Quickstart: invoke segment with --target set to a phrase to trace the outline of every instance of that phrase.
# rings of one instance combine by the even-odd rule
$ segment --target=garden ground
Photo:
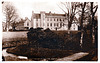
[[[22,35],[24,38],[23,38],[20,36],[21,38],[19,38],[17,37],[17,38],[14,38],[14,40],[11,41],[5,41],[3,42],[3,50],[4,48],[10,48],[10,53],[12,49],[12,47],[15,47],[16,48],[16,46],[19,46],[23,44],[24,45],[28,44],[27,38],[24,37],[24,36]],[[91,58],[91,59],[88,59],[88,60],[94,60],[95,61],[99,60],[97,59],[97,49],[96,49],[96,52],[94,50],[90,53],[90,51],[88,52],[90,54],[80,59],[77,60],[77,61],[81,61],[81,60],[87,60],[86,58]],[[33,58],[30,60],[30,59],[26,60],[25,59],[20,59],[15,57],[15,59],[12,59],[13,58],[8,56],[6,57],[7,61],[32,61],[32,60],[37,60],[36,58]],[[67,56],[74,54],[81,51],[71,51],[71,52],[68,52],[68,50],[66,51],[67,52],[67,55],[66,56],[60,55],[63,56],[63,57],[60,58],[68,57]],[[62,32],[57,32],[58,34],[62,34]],[[27,47],[22,48],[23,50],[26,50],[24,48],[27,48]],[[29,49],[34,50],[35,49],[29,48]],[[43,49],[40,49],[40,51],[42,51]],[[41,52],[39,53],[40,56]],[[6,40],[6,39],[3,39],[3,40]],[[17,51],[15,51],[16,53]],[[57,51],[55,53],[57,53]],[[77,32],[74,32],[77,33]],[[15,49],[18,50],[18,49]],[[37,59],[40,60],[40,59]],[[17,48],[19,48],[17,47]],[[66,31],[65,31],[66,32]],[[11,38],[10,38],[11,39]],[[45,49],[44,49],[45,50]],[[47,49],[46,49],[47,50]],[[50,50],[49,50],[50,51]],[[14,51],[13,51],[14,52]],[[20,53],[20,52],[19,52]],[[28,52],[27,52],[28,53]],[[32,52],[31,52],[32,53]],[[54,53],[54,52],[53,52]],[[60,53],[61,54],[61,53]],[[91,56],[92,56],[92,57]],[[84,58],[85,58],[85,59]],[[62,59],[63,60],[63,59]]]

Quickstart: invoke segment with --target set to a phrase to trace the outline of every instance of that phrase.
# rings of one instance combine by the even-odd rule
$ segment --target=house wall
[[[41,27],[41,19],[35,19],[36,21],[36,25],[35,23],[36,28],[39,27]]]
[[[41,27],[45,29],[46,29],[45,23],[46,25],[45,21],[46,23],[45,18],[45,12],[40,12],[41,16],[40,20],[41,18]]]
[[[71,26],[71,30],[74,30],[72,31],[77,30],[78,30],[78,25],[77,25],[73,23]]]
[[[25,23],[24,21],[24,27],[28,27],[30,30],[31,26],[31,21],[29,19],[26,19]]]
[[[68,30],[68,19],[67,21],[66,16],[62,16],[62,14],[60,17],[60,14],[55,16],[54,17],[51,12],[51,15],[46,15],[46,13],[44,12],[40,12],[40,15],[41,17],[37,19],[38,18],[34,18],[35,14],[32,12],[33,13],[32,16],[32,20],[33,24],[32,27],[34,28],[41,27],[45,29],[48,28],[52,30],[56,30],[56,28],[59,28],[57,30]],[[76,26],[74,27],[71,28],[71,30],[75,30],[73,29],[76,27],[75,31],[76,30],[78,30],[77,27],[79,26]],[[64,26],[62,26],[63,24],[64,22]],[[73,26],[73,25],[72,24],[72,26]]]

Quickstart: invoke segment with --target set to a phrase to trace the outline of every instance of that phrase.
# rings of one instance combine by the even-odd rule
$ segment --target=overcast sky
[[[61,6],[60,4],[61,4],[61,1],[64,1],[64,0],[2,0],[2,1],[8,1],[8,2],[12,2],[16,8],[19,15],[19,17],[23,18],[28,17],[30,20],[32,15],[32,11],[34,11],[35,13],[40,13],[40,11],[44,11],[47,12],[47,13],[51,11],[52,13],[60,13],[60,14],[65,13],[58,7]],[[66,0],[66,1],[68,1]],[[87,0],[88,1],[88,0]],[[62,6],[63,7],[63,6]],[[63,9],[64,9],[64,8]]]
[[[32,10],[33,11],[36,13],[40,13],[40,11],[50,12],[48,11],[50,11],[54,13],[63,13],[63,11],[59,8],[57,4],[59,3],[57,2],[14,2],[16,7],[18,10],[22,18],[23,17],[29,17],[30,18],[32,14]]]
[[[13,1],[15,0],[12,1],[8,0],[8,1],[13,3],[16,8],[19,15],[19,16],[23,18],[28,17],[30,19],[31,19],[32,13],[33,10],[35,13],[40,13],[40,11],[44,11],[48,13],[49,12],[51,11],[53,13],[60,13],[60,14],[64,13],[59,7],[58,5],[61,3],[58,1],[52,1],[54,2],[50,1]],[[4,1],[5,1],[6,0],[4,0]]]

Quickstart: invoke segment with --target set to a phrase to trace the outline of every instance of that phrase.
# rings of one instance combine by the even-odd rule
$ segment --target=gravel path
[[[67,57],[62,58],[55,60],[58,61],[71,61],[76,60],[85,56],[89,54],[90,53],[80,52],[78,53],[76,53]]]

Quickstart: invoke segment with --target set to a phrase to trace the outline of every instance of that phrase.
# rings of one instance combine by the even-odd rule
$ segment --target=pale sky
[[[58,1],[52,1],[54,2],[50,1],[21,1],[23,0],[19,1],[16,1],[12,0],[14,1],[10,0],[12,1],[9,0],[8,1],[13,3],[16,8],[18,13],[21,18],[29,17],[27,18],[31,19],[32,13],[33,10],[35,14],[36,13],[40,13],[40,11],[45,11],[47,13],[51,11],[53,13],[60,13],[60,14],[64,13],[59,7],[58,5],[61,3]],[[4,1],[5,1],[6,0],[4,0]]]
[[[61,14],[64,13],[59,7],[59,6],[61,6],[60,4],[61,4],[62,1],[64,1],[64,0],[2,0],[2,1],[8,1],[8,2],[12,2],[14,5],[16,7],[19,17],[23,18],[28,17],[30,20],[32,15],[32,11],[34,11],[34,13],[40,13],[40,11],[44,11],[47,12],[47,13],[51,11],[52,13],[58,13],[58,14],[60,13]],[[68,0],[65,0],[65,1],[68,1]],[[63,7],[63,6],[62,6]],[[64,9],[64,8],[63,9]]]
[[[63,13],[63,11],[58,7],[57,2],[16,2],[14,3],[19,12],[22,18],[23,17],[29,17],[29,20],[32,14],[32,10],[33,11],[36,13],[40,13],[40,11],[50,12],[48,11],[50,11],[54,13]]]

